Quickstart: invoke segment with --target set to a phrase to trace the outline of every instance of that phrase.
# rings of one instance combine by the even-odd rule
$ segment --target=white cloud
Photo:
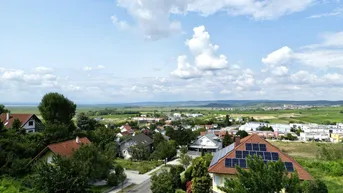
[[[130,26],[126,21],[122,21],[118,20],[119,19],[115,16],[111,16],[111,21],[112,19],[113,25],[114,23],[116,27],[117,26],[119,29],[126,30],[130,28]]]
[[[54,72],[53,71],[53,69],[51,68],[40,66],[41,67],[36,67],[34,70],[35,72],[43,74],[50,73]]]
[[[82,70],[86,71],[90,71],[94,68],[87,66],[86,66],[82,68],[84,69]]]
[[[190,13],[194,13],[206,16],[221,12],[225,12],[229,15],[234,16],[248,16],[256,20],[267,20],[276,19],[282,16],[302,11],[314,4],[320,2],[320,0],[289,0],[285,4],[283,0],[215,0],[217,1],[209,0],[132,0],[117,0],[117,6],[124,8],[133,19],[137,26],[143,33],[146,38],[153,39],[158,39],[170,36],[182,32],[181,22],[170,19],[172,15],[177,15]],[[112,16],[112,21],[121,28],[129,26],[128,22],[119,20],[116,16]]]
[[[269,54],[266,58],[262,58],[262,61],[263,63],[271,66],[284,65],[288,63],[292,57],[293,51],[289,47],[285,46]]]
[[[230,90],[225,90],[227,89],[220,91],[220,94],[231,94],[233,92]]]
[[[178,65],[177,69],[171,72],[171,75],[184,79],[188,79],[200,77],[201,76],[201,72],[195,67],[191,66],[187,61],[187,56],[183,55],[181,56],[179,56],[177,60],[178,64]]]
[[[293,83],[300,84],[314,84],[318,81],[318,77],[314,74],[311,73],[307,71],[302,70],[297,72],[296,73],[291,75],[290,79],[291,79]]]
[[[327,17],[331,17],[336,16],[343,15],[343,7],[338,7],[340,8],[337,8],[330,12],[317,14],[313,15],[308,17],[308,19],[317,19]]]
[[[278,76],[283,76],[287,75],[288,71],[288,68],[285,66],[278,66],[274,68],[273,68],[271,72],[273,75]]]
[[[83,67],[83,70],[86,71],[98,70],[105,69],[105,66],[101,65],[98,65],[94,67],[87,66]]]

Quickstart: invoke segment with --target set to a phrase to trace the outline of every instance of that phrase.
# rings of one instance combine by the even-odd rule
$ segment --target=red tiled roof
[[[76,143],[76,139],[71,140],[58,143],[52,144],[47,146],[51,151],[57,155],[65,156],[66,157],[70,157],[73,153],[76,150],[83,144],[91,144],[87,137],[82,137],[84,138],[79,138],[79,143]]]
[[[10,118],[11,119],[7,120],[7,113],[3,113],[1,114],[0,115],[0,119],[2,123],[3,123],[6,128],[12,128],[13,123],[15,119],[19,119],[23,126],[33,115],[34,117],[34,114],[10,114]]]
[[[244,151],[245,149],[245,143],[253,143],[266,144],[267,150],[269,152],[275,152],[279,153],[279,158],[280,158],[282,162],[292,162],[295,170],[297,171],[300,180],[311,180],[313,179],[311,175],[297,162],[292,158],[286,154],[281,152],[277,147],[271,144],[267,141],[255,134],[252,135],[248,136],[240,140],[240,144],[236,146],[235,146],[234,150],[231,151],[217,162],[217,163],[210,167],[209,167],[208,171],[211,173],[215,173],[228,174],[234,175],[236,174],[236,170],[235,168],[231,168],[225,167],[225,158],[235,158],[235,151],[238,150]]]

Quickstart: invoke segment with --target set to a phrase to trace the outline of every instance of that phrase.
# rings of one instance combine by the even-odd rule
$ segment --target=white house
[[[129,152],[130,147],[137,145],[143,145],[150,151],[152,150],[152,146],[153,140],[149,137],[147,135],[140,133],[142,134],[135,135],[131,137],[131,138],[124,141],[120,143],[120,152],[122,157],[124,157],[124,159],[128,159],[131,158],[130,150]]]
[[[207,133],[206,135],[202,136],[190,145],[190,149],[192,150],[208,152],[215,152],[221,149],[222,148],[222,144],[219,138],[213,133]]]
[[[7,113],[3,113],[0,115],[0,119],[6,128],[10,128],[9,129],[13,127],[14,120],[18,119],[21,123],[21,128],[25,129],[27,133],[37,132],[38,131],[43,129],[43,125],[40,119],[34,114],[15,114]]]
[[[267,123],[259,122],[249,122],[245,124],[240,126],[239,129],[239,130],[252,131],[257,131],[260,127],[267,126],[269,125]]]
[[[175,118],[181,118],[181,113],[174,113],[173,116]]]

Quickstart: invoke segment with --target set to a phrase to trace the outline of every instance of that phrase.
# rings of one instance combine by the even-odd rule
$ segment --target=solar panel
[[[269,152],[264,152],[264,160],[272,160],[271,155],[271,153]]]
[[[258,153],[255,151],[249,151],[249,153],[252,157]]]
[[[247,168],[247,164],[246,159],[240,159],[239,162],[239,166],[242,168]]]
[[[277,161],[279,160],[279,154],[276,152],[271,152],[272,160]]]
[[[239,166],[239,159],[234,158],[233,160],[232,158],[232,167],[236,167],[234,166],[237,165]]]
[[[249,154],[249,151],[243,151],[243,158],[247,158]]]
[[[241,151],[236,151],[236,158],[241,158],[239,159],[243,158],[243,152]]]
[[[231,167],[232,165],[232,159],[230,158],[226,158],[225,161],[225,167]]]
[[[259,144],[252,144],[254,152],[255,151],[259,151]]]
[[[259,151],[258,153],[257,151],[257,156],[262,158],[263,159],[264,159],[264,155],[263,152]]]
[[[285,167],[288,172],[294,172],[294,170],[293,163],[291,162],[284,162]]]
[[[250,151],[249,150],[251,151],[252,149],[252,144],[250,143],[246,143],[246,150]]]
[[[259,144],[260,151],[266,151],[266,144]]]
[[[211,166],[215,164],[222,158],[234,149],[234,143],[216,152],[214,155],[210,165]]]

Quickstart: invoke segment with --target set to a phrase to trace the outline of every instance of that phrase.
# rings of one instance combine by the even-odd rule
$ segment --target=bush
[[[107,184],[111,186],[117,186],[118,185],[118,181],[117,177],[115,173],[110,173],[108,176],[107,180]]]
[[[303,182],[302,187],[302,192],[305,193],[328,193],[328,190],[326,184],[319,180],[314,180],[316,181],[307,181]]]
[[[187,192],[181,189],[178,189],[174,192],[177,193],[185,193]]]

